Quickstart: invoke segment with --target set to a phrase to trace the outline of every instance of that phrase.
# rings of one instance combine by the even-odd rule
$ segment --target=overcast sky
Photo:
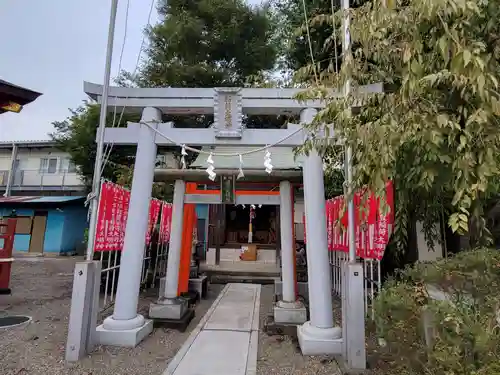
[[[2,38],[0,50],[0,78],[15,84],[43,93],[35,102],[27,105],[20,114],[7,113],[0,115],[0,141],[19,140],[48,139],[47,133],[52,130],[51,122],[65,119],[69,114],[68,108],[76,108],[85,98],[83,91],[83,80],[102,83],[103,79],[105,54],[110,6],[111,0],[0,0],[0,34]],[[144,28],[147,24],[150,2],[146,0],[130,0],[130,5],[127,38],[122,66],[125,70],[133,70],[140,47]],[[119,9],[116,27],[112,77],[117,76],[119,56],[124,35],[126,0],[119,0]],[[157,21],[156,12],[153,22]]]

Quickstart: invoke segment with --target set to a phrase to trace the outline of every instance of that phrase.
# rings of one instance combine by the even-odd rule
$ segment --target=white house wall
[[[38,187],[56,186],[79,187],[83,185],[79,176],[76,172],[70,172],[62,170],[63,163],[65,159],[69,159],[69,154],[52,148],[47,149],[35,148],[37,149],[25,148],[20,148],[17,153],[17,158],[19,161],[19,165],[14,177],[13,186]],[[40,168],[41,158],[57,158],[56,173],[41,173]],[[11,150],[0,150],[0,171],[9,171],[11,164]]]
[[[78,173],[64,170],[63,160],[70,158],[69,154],[51,147],[43,148],[39,147],[35,148],[23,147],[19,147],[17,154],[17,158],[19,161],[18,169],[14,176],[13,187],[17,189],[24,187],[28,188],[45,187],[77,188],[78,189],[83,188],[83,184]],[[12,150],[7,148],[5,149],[0,149],[0,186],[5,186],[7,182],[7,177],[11,167],[11,158]],[[41,173],[40,168],[41,158],[56,158],[57,162],[56,173]],[[172,153],[161,153],[158,159],[161,160],[163,168],[178,168],[178,161]]]
[[[11,150],[1,149],[0,150],[0,171],[8,170],[10,169],[10,165],[11,159],[10,161],[11,155]]]

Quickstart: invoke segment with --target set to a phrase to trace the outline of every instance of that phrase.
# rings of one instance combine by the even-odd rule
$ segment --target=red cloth
[[[385,198],[389,211],[386,215],[383,215],[380,203],[380,198],[376,198],[375,193],[368,191],[360,191],[356,192],[353,198],[355,209],[355,226],[356,256],[368,259],[382,259],[386,247],[388,243],[394,227],[394,189],[392,181],[388,181],[386,185]],[[348,219],[347,208],[343,196],[339,196],[327,201],[326,202],[326,214],[328,246],[329,251],[337,251],[348,252],[348,237],[347,233],[348,225]],[[306,241],[306,218],[304,212],[303,216],[304,230],[304,241]]]

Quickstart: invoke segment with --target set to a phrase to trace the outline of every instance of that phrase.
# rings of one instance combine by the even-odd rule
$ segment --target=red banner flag
[[[329,250],[333,250],[333,202],[330,200],[326,202],[326,212],[327,232],[327,238],[328,248]]]
[[[96,230],[94,242],[94,251],[103,251],[105,246],[105,238],[106,240],[105,231],[105,220],[104,218],[106,214],[105,211],[107,207],[106,203],[107,195],[108,184],[105,182],[101,183],[99,204],[98,207],[98,216],[96,226]]]
[[[162,202],[160,228],[160,239],[161,243],[164,243],[169,242],[170,238],[170,232],[172,216],[172,205],[168,203],[164,202]]]
[[[380,201],[377,205],[377,220],[374,232],[374,243],[373,252],[371,258],[377,259],[379,260],[383,258],[383,255],[391,234],[394,223],[394,212],[393,185],[391,181],[386,184],[386,203],[388,211],[385,215],[380,206]]]
[[[108,246],[108,250],[113,251],[118,249],[118,239],[117,235],[118,231],[117,224],[117,220],[118,201],[120,197],[120,190],[123,189],[119,186],[111,183],[111,190],[112,192],[110,204],[111,204],[110,219],[108,222],[108,240],[107,238]]]
[[[112,204],[114,197],[114,193],[113,184],[104,181],[101,185],[100,201],[98,207],[98,218],[96,228],[96,235],[94,241],[94,247],[95,251],[110,251],[111,249],[110,222],[112,219]]]
[[[122,190],[121,201],[122,213],[122,217],[120,225],[119,247],[121,250],[123,249],[126,229],[128,214],[130,198],[130,191],[129,191],[125,189]]]
[[[101,183],[101,190],[98,208],[98,217],[94,242],[94,251],[98,252],[107,251],[119,251],[123,250],[129,208],[130,196],[130,192],[121,186],[108,182]],[[153,230],[157,223],[161,210],[162,216],[160,227],[160,236],[163,232],[163,237],[164,241],[168,241],[170,236],[170,225],[172,213],[172,205],[168,203],[159,201],[153,198],[150,202],[148,225],[145,241],[146,245],[150,245]]]
[[[155,227],[158,220],[159,215],[161,207],[161,201],[160,201],[156,199],[152,199],[150,202],[149,216],[148,225],[148,229],[146,235],[146,245],[149,246],[151,242],[151,238],[153,230]]]
[[[112,228],[113,250],[122,250],[121,243],[121,235],[123,215],[123,205],[122,207],[123,202],[122,198],[124,189],[119,186],[115,185],[115,192],[113,205],[114,209],[114,217],[115,219]]]
[[[128,206],[130,193],[121,186],[108,182],[101,183],[101,190],[99,202],[98,215],[94,248],[95,252],[106,251],[119,251],[123,249],[125,228],[128,212]]]
[[[355,215],[355,234],[356,256],[368,259],[382,259],[386,247],[389,241],[394,225],[394,191],[393,184],[390,180],[386,185],[385,197],[387,212],[385,215],[380,206],[380,198],[377,198],[373,192],[365,191],[359,191],[355,193],[353,199]],[[343,196],[339,196],[327,201],[326,202],[326,212],[328,249],[331,251],[337,251],[348,252],[349,248],[348,235],[348,217],[347,210]],[[306,222],[305,212],[303,217],[304,227],[304,242],[306,238],[305,232]]]

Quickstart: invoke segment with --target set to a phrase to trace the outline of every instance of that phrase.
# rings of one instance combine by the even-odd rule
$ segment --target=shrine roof
[[[295,157],[293,147],[272,147],[268,149],[271,153],[272,164],[274,169],[287,170],[300,169],[302,165],[302,158],[299,154]],[[243,170],[248,169],[260,169],[264,170],[264,162],[265,150],[246,155],[242,155],[243,161]],[[238,169],[240,165],[238,156],[221,156],[213,155],[215,169]],[[204,147],[203,150],[208,152],[211,151],[215,154],[220,153],[242,154],[260,148],[257,146],[252,147],[232,146],[216,146],[212,148]],[[207,168],[207,154],[200,154],[190,166],[190,168],[201,169]]]
[[[22,87],[11,83],[4,80],[0,79],[0,113],[9,112],[7,111],[17,112],[21,111],[23,106],[32,102],[36,99],[42,94]]]

